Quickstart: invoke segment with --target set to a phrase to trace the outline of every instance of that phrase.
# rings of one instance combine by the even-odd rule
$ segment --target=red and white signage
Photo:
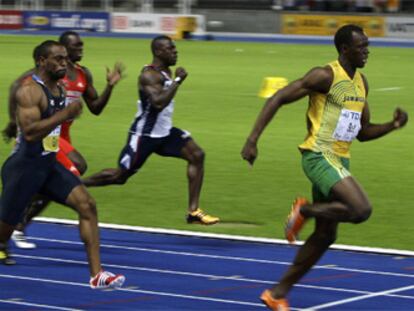
[[[23,21],[22,12],[14,10],[0,10],[0,29],[22,29],[23,25]]]

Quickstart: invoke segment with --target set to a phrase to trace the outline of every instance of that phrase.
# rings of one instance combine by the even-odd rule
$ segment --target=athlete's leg
[[[95,276],[101,269],[99,246],[99,235],[96,205],[94,200],[83,185],[77,185],[70,193],[66,200],[66,204],[76,210],[79,216],[79,228],[82,241],[84,242],[87,254],[90,271],[90,275]]]
[[[22,222],[21,222],[16,226],[16,230],[20,231],[24,231],[25,227],[30,223],[33,218],[37,216],[43,211],[50,201],[50,199],[45,196],[40,194],[36,194],[31,201],[31,202],[25,211],[24,218],[23,216]]]
[[[125,184],[128,179],[139,170],[139,169],[158,146],[162,143],[162,139],[152,138],[144,136],[140,136],[130,133],[128,136],[127,142],[120,154],[118,162],[120,167],[116,168],[111,168],[105,169],[82,180],[87,187],[111,185],[111,184],[120,185]]]
[[[87,165],[86,161],[83,157],[75,148],[70,141],[64,138],[60,137],[59,142],[59,151],[57,155],[57,160],[61,163],[69,170],[75,174],[79,176],[84,174],[87,169]]]
[[[122,168],[109,168],[101,171],[88,177],[82,179],[85,186],[90,187],[99,186],[112,185],[110,184],[120,185],[125,184],[128,179],[131,175],[130,172]]]
[[[334,202],[310,204],[302,206],[300,210],[301,214],[306,218],[311,217],[322,218],[336,222],[343,222],[360,223],[368,219],[372,212],[372,208],[367,196],[362,188],[352,176],[348,176],[335,184],[330,191]]]
[[[204,173],[204,160],[205,156],[204,152],[195,142],[190,136],[189,132],[173,127],[170,132],[170,135],[163,140],[163,144],[156,151],[158,155],[180,158],[186,160],[188,164],[187,169],[189,200],[188,206],[187,223],[196,223],[210,225],[217,223],[220,219],[209,215],[199,208],[199,203]]]
[[[305,218],[315,217],[316,223],[314,232],[300,249],[292,265],[282,278],[280,282],[271,289],[273,298],[283,298],[295,283],[299,281],[301,277],[305,275],[336,239],[337,227],[339,222],[348,222],[357,223],[367,220],[371,213],[371,207],[368,199],[361,186],[357,183],[353,177],[348,176],[336,183],[331,189],[330,202],[317,202],[313,204],[305,204],[300,208],[300,212]]]
[[[36,247],[35,243],[30,242],[26,239],[24,231],[27,226],[31,221],[35,217],[39,215],[48,206],[50,202],[49,198],[43,195],[37,194],[31,201],[25,211],[25,214],[22,220],[16,227],[16,232],[12,235],[12,239],[15,243],[15,245],[19,248],[31,249]],[[72,161],[65,152],[74,153],[78,153],[71,144],[65,140],[61,138],[59,141],[59,145],[60,149],[56,156],[57,161],[62,164],[65,168],[75,175],[80,177],[81,173]]]
[[[9,254],[7,245],[10,238],[14,230],[15,226],[11,225],[0,220],[0,262],[6,265],[13,265],[16,263],[12,258],[11,259]]]
[[[324,219],[316,219],[314,231],[306,241],[300,248],[292,264],[285,273],[277,284],[271,289],[272,295],[275,298],[282,298],[286,296],[291,287],[301,279],[316,263],[326,251],[333,242],[335,241],[336,237],[338,223]]]
[[[11,264],[7,262],[7,251],[6,246],[16,226],[22,218],[25,210],[34,194],[40,190],[47,177],[50,167],[47,162],[48,158],[40,158],[28,159],[22,156],[15,154],[8,159],[3,166],[2,171],[2,179],[3,185],[2,194],[0,200],[0,256],[5,264]]]
[[[98,223],[96,203],[78,177],[67,171],[61,164],[56,162],[53,171],[49,176],[45,184],[40,192],[46,194],[55,201],[66,205],[72,208],[78,213],[79,219],[79,229],[81,238],[84,243],[88,260],[91,279],[89,283],[92,288],[117,287],[121,286],[126,278],[121,275],[114,275],[108,272],[102,271],[99,246],[100,248]]]
[[[349,160],[345,158],[341,158],[331,153],[326,153],[304,152],[302,158],[302,165],[306,174],[311,181],[314,188],[322,195],[330,200],[319,200],[314,198],[314,202],[325,202],[327,203],[305,204],[300,208],[300,213],[306,218],[310,217],[323,218],[336,222],[346,222],[359,223],[368,219],[371,213],[372,208],[367,196],[363,189],[351,175],[349,171]]]
[[[45,196],[40,194],[36,194],[31,201],[27,207],[24,213],[22,220],[17,225],[11,237],[12,241],[13,241],[17,248],[27,249],[31,249],[36,248],[36,244],[28,240],[25,233],[26,227],[31,223],[32,219],[42,213],[49,203],[50,199]]]
[[[87,163],[83,156],[75,149],[74,148],[71,152],[67,153],[68,158],[71,160],[81,175],[82,175],[86,172],[87,168]]]
[[[204,151],[193,141],[195,140],[189,139],[183,147],[181,151],[182,157],[188,162],[187,171],[188,182],[189,192],[189,204],[188,209],[190,213],[198,209],[201,190],[203,181],[204,171],[204,160],[205,156]]]
[[[2,245],[6,245],[10,238],[12,234],[15,227],[14,225],[11,225],[0,220],[0,249]]]

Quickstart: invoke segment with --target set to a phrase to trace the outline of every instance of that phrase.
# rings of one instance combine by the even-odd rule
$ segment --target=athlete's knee
[[[127,171],[119,170],[114,175],[114,179],[113,179],[115,184],[122,185],[126,183],[130,175]]]
[[[356,224],[361,223],[367,220],[368,220],[372,213],[372,208],[370,204],[368,203],[363,205],[362,205],[355,208],[353,212],[353,214],[351,218],[351,222]]]
[[[84,174],[87,170],[88,167],[86,162],[82,162],[84,163],[78,163],[76,166],[80,174],[80,175],[84,175]]]
[[[74,164],[78,171],[79,171],[80,175],[84,175],[84,174],[87,170],[88,167],[86,161],[82,160],[80,161],[75,161]]]
[[[79,215],[83,218],[95,218],[97,215],[96,201],[90,196],[84,196],[86,197],[79,201],[77,208]]]
[[[196,149],[196,150],[192,152],[192,162],[193,164],[197,164],[202,165],[204,162],[205,157],[205,153],[203,149],[199,148]]]

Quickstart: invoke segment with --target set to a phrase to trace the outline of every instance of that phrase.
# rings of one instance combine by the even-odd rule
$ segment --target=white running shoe
[[[121,288],[125,280],[125,276],[120,274],[116,275],[110,272],[101,270],[98,274],[90,279],[90,287],[93,289],[114,288]]]
[[[26,249],[32,249],[36,248],[36,244],[28,241],[26,237],[23,232],[15,230],[12,235],[11,238],[15,244],[17,248]]]

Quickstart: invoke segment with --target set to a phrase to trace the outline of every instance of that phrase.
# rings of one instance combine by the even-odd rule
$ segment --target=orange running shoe
[[[262,293],[260,298],[265,305],[271,310],[276,311],[288,311],[290,310],[289,305],[287,299],[283,298],[279,299],[272,298],[271,291],[267,289]]]
[[[297,239],[298,234],[306,222],[306,218],[301,214],[300,209],[303,205],[309,204],[306,198],[299,197],[293,202],[291,211],[287,218],[285,228],[285,236],[289,243],[295,243]]]

